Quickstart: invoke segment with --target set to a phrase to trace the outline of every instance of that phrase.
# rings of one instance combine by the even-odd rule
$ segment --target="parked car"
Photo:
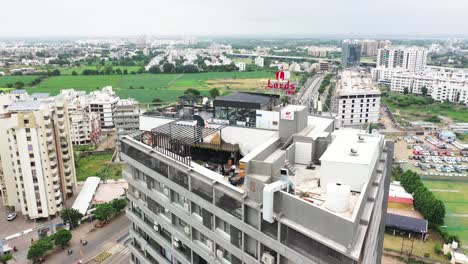
[[[7,217],[7,221],[13,221],[17,216],[17,214],[13,212],[13,213],[8,214]]]

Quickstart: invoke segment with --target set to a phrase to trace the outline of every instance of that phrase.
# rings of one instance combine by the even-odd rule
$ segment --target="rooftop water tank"
[[[349,208],[349,204],[351,192],[350,186],[341,184],[341,183],[336,182],[327,184],[327,190],[326,188],[327,195],[327,199],[325,203],[325,207],[330,210],[337,213],[341,213],[346,212]]]

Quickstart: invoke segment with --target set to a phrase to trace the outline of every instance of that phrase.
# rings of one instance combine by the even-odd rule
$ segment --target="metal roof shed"
[[[94,196],[101,179],[98,177],[88,177],[85,182],[81,190],[72,207],[74,209],[78,210],[81,214],[86,215],[86,213],[91,204],[93,197]]]
[[[387,213],[386,222],[386,227],[394,228],[406,231],[410,231],[411,232],[424,234],[427,233],[428,227],[428,221],[424,219],[420,219],[401,215],[395,214]]]

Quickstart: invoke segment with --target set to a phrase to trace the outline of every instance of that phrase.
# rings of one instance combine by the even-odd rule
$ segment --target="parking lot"
[[[450,143],[441,141],[434,135],[414,135],[412,136],[400,137],[396,139],[395,163],[400,163],[403,168],[413,170],[424,176],[455,177],[467,177],[468,181],[468,156],[463,156],[460,150]]]
[[[3,206],[3,202],[0,198],[0,239],[2,239],[8,236],[36,226],[36,223],[33,221],[25,220],[25,218],[20,214],[22,213],[16,213],[18,214],[15,220],[11,221],[7,221],[7,216],[10,212]]]

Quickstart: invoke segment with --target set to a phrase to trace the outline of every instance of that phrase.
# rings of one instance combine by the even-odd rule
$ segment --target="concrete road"
[[[124,213],[123,213],[104,227],[91,231],[93,229],[94,223],[85,223],[75,230],[73,232],[73,237],[70,248],[74,251],[71,257],[67,255],[66,251],[60,252],[46,258],[46,263],[60,264],[65,263],[77,263],[80,259],[87,263],[95,263],[92,259],[100,253],[104,251],[112,252],[115,255],[119,255],[124,258],[130,254],[127,247],[123,244],[128,238],[128,228],[129,222]],[[80,246],[80,239],[88,241],[87,246]],[[121,263],[128,263],[128,257],[126,262]]]

